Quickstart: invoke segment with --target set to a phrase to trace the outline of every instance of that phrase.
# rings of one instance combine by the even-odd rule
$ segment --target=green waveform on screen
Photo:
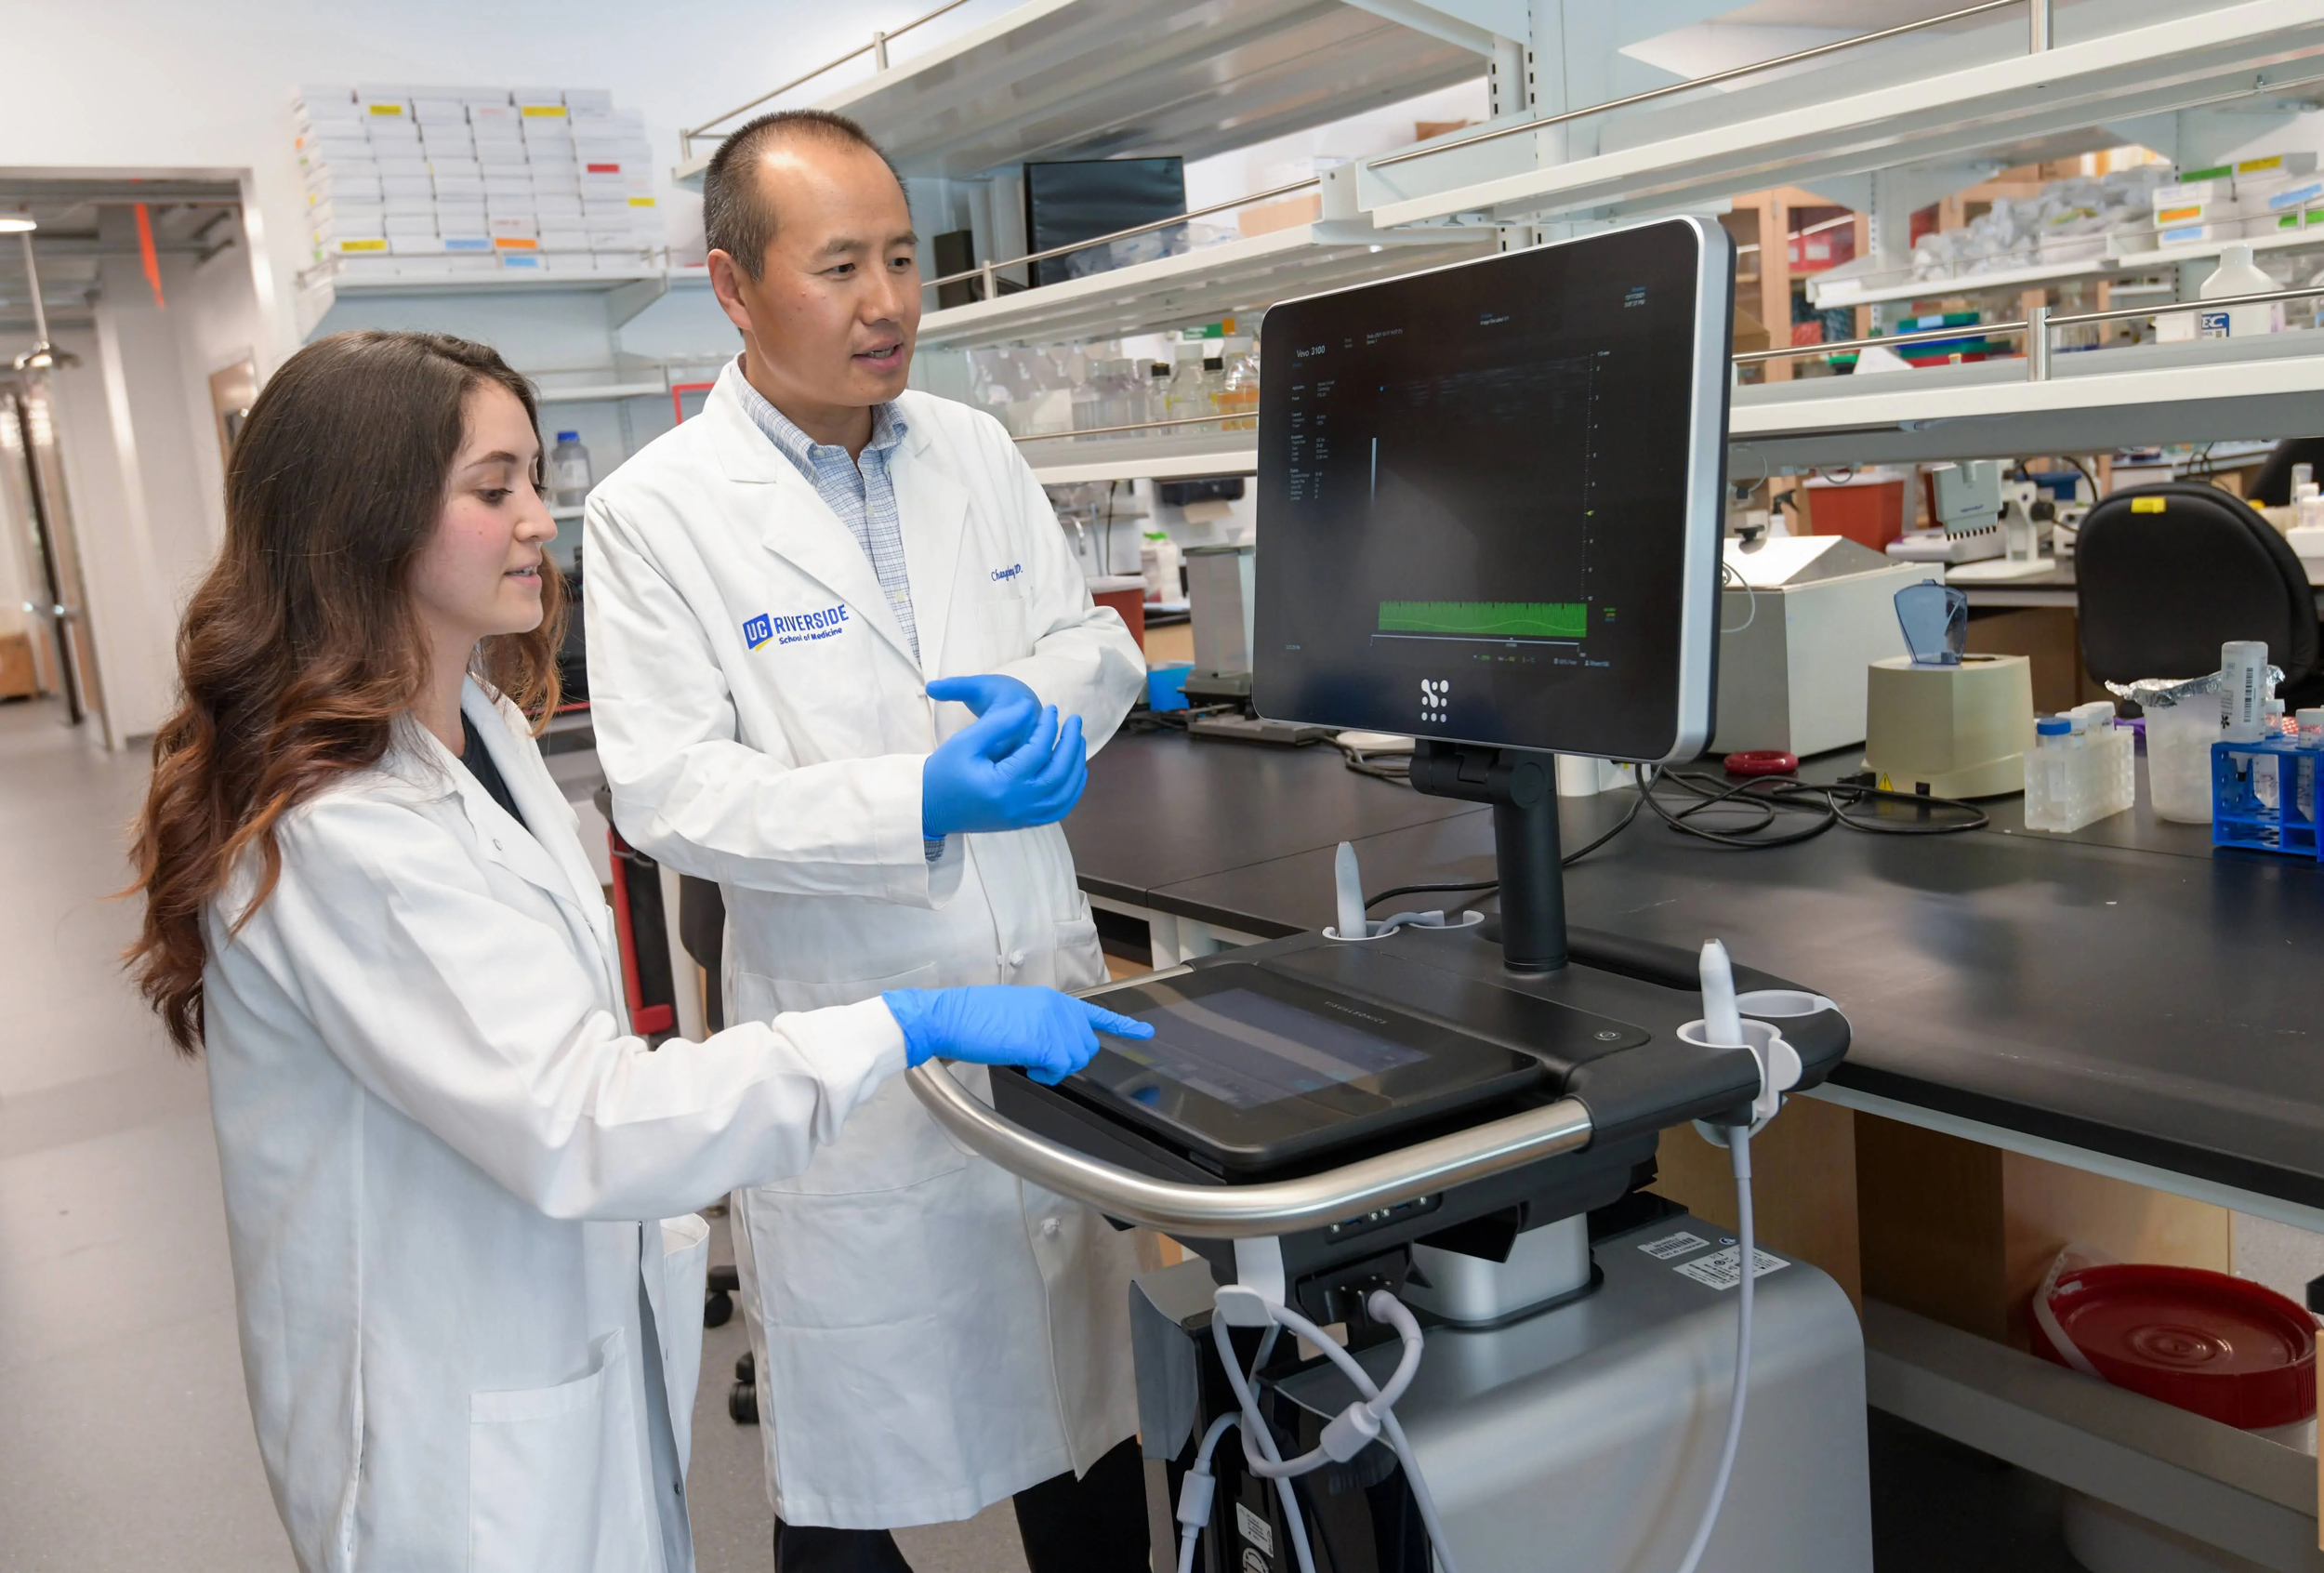
[[[1481,638],[1526,638],[1579,639],[1587,634],[1587,603],[1482,601],[1385,601],[1380,604],[1379,632]]]

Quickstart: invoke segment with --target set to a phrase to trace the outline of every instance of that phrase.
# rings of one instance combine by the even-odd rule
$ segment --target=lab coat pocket
[[[1056,923],[1056,937],[1050,958],[1051,977],[1041,981],[1062,991],[1072,992],[1095,986],[1106,981],[1108,975],[1094,919],[1086,915]]]
[[[616,1557],[629,1545],[645,1545],[641,1501],[624,1476],[607,1479],[609,1381],[620,1381],[624,1352],[622,1333],[615,1331],[597,1342],[592,1370],[574,1381],[548,1388],[470,1394],[469,1476],[469,1573],[507,1573],[550,1568],[587,1569],[600,1565],[601,1552]]]
[[[692,1310],[706,1301],[710,1225],[700,1214],[689,1214],[661,1221],[664,1249],[661,1341],[666,1386],[681,1475],[690,1460],[691,1423],[700,1376],[704,1321]]]
[[[944,1134],[901,1077],[893,1077],[851,1113],[838,1139],[817,1151],[803,1172],[754,1188],[768,1193],[838,1196],[891,1191],[957,1171],[967,1165],[970,1156]],[[858,1002],[892,989],[935,986],[940,974],[938,963],[930,962],[889,977],[840,982],[814,982],[737,973],[738,1020]]]

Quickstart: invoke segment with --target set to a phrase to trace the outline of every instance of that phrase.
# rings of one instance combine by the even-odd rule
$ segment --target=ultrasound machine
[[[1370,922],[1357,896],[1333,929],[1224,952],[1093,992],[1157,1029],[1150,1042],[1110,1039],[1083,1072],[1052,1088],[997,1071],[989,1107],[933,1062],[910,1072],[916,1093],[955,1140],[1031,1182],[1181,1241],[1192,1254],[1131,1290],[1141,1438],[1182,1573],[1867,1573],[1871,1565],[1861,1334],[1847,1295],[1815,1266],[1758,1248],[1750,1202],[1750,1136],[1845,1056],[1850,1026],[1831,999],[1732,961],[1715,935],[1699,955],[1566,925],[1553,752],[1656,764],[1696,758],[1712,734],[1733,248],[1719,224],[1681,217],[1275,305],[1264,319],[1253,703],[1269,719],[1415,734],[1414,788],[1494,807],[1499,913],[1423,913]],[[1726,1147],[1737,1184],[1738,1228],[1711,1225],[1647,1191],[1663,1133]]]

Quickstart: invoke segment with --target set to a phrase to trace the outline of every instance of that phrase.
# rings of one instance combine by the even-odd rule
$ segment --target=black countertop
[[[2025,832],[2015,798],[1990,804],[1989,829],[1948,837],[1873,836],[1840,827],[1792,848],[1732,852],[1677,836],[1650,814],[1566,874],[1573,923],[1688,947],[1720,935],[1741,960],[1836,998],[1852,1017],[1856,1044],[1834,1080],[1843,1086],[2314,1208],[2324,1205],[2324,870],[2312,861],[2212,850],[2207,828],[2154,822],[2142,785],[2139,809],[2065,838]],[[1066,826],[1087,890],[1271,938],[1332,921],[1332,856],[1338,839],[1356,842],[1368,892],[1414,881],[1493,877],[1490,811],[1353,773],[1327,747],[1284,750],[1156,734],[1116,737],[1092,762],[1090,789]],[[1561,802],[1567,847],[1609,826],[1632,800],[1627,791]]]

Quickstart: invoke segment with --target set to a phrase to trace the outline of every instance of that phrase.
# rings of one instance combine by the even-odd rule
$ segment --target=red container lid
[[[2048,1302],[2065,1334],[2108,1382],[2240,1429],[2261,1429],[2300,1422],[2317,1412],[2316,1319],[2301,1306],[2261,1285],[2208,1270],[2149,1264],[2109,1264],[2086,1267],[2060,1276]],[[2031,1329],[2034,1353],[2067,1365],[2036,1319]]]

